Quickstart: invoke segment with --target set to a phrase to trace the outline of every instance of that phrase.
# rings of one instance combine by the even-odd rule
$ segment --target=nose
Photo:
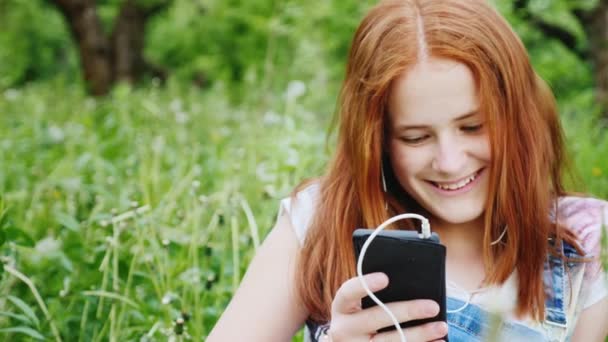
[[[435,149],[432,164],[433,170],[439,173],[449,175],[454,175],[458,176],[465,167],[467,157],[466,148],[462,142],[459,142],[457,137],[449,138],[451,137],[444,137],[439,139]]]

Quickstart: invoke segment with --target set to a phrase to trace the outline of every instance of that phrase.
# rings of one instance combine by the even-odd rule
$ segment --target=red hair
[[[391,170],[387,170],[390,191],[384,194],[381,182],[381,166],[385,157],[384,145],[387,125],[387,100],[392,82],[425,56],[451,59],[467,65],[476,79],[480,111],[486,116],[492,152],[492,162],[489,175],[491,193],[486,203],[483,253],[486,273],[485,284],[503,284],[514,270],[518,270],[519,288],[517,300],[517,315],[528,314],[538,320],[544,319],[543,265],[549,251],[548,237],[576,245],[575,236],[550,220],[550,211],[557,209],[557,198],[565,194],[561,177],[565,159],[563,134],[552,93],[532,68],[525,47],[506,21],[483,0],[388,0],[380,3],[367,14],[356,31],[349,55],[337,113],[339,125],[337,148],[325,175],[321,180],[319,203],[300,254],[297,278],[298,293],[309,311],[311,319],[320,322],[329,321],[332,300],[341,283],[355,275],[355,258],[352,246],[352,231],[360,227],[375,227],[397,212],[423,210],[399,186]],[[509,230],[504,244],[490,245],[500,234],[506,224]],[[390,205],[389,212],[384,208],[387,201]]]

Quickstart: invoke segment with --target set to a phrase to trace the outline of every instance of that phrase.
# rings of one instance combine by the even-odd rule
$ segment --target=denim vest
[[[467,341],[486,341],[490,339],[494,341],[569,341],[582,305],[578,297],[582,286],[585,263],[572,261],[564,262],[562,258],[549,255],[544,265],[543,279],[546,297],[545,302],[545,321],[526,324],[516,321],[494,319],[495,315],[474,304],[468,304],[463,310],[447,314],[448,326],[448,339],[453,342]],[[311,321],[306,321],[305,341],[318,342],[329,324],[318,324]],[[575,259],[580,257],[574,247],[564,242],[562,246],[562,252],[565,257]],[[465,303],[459,299],[448,297],[447,306],[449,311],[461,308]],[[549,245],[553,245],[552,239]]]

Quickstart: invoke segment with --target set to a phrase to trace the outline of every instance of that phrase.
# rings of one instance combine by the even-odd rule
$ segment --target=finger
[[[332,311],[338,313],[352,313],[360,308],[361,303],[361,299],[367,295],[366,291],[358,278],[354,277],[343,283],[336,293],[332,306]],[[363,277],[370,290],[374,292],[378,291],[384,288],[388,285],[388,277],[383,273],[376,272],[364,275]]]
[[[403,331],[408,341],[432,341],[442,339],[447,335],[448,327],[445,322],[433,322],[422,325],[405,329]],[[399,341],[399,334],[397,330],[393,330],[393,331],[376,334],[373,338],[373,342],[390,342]]]
[[[429,300],[410,300],[388,303],[385,304],[395,317],[397,321],[401,323],[413,320],[434,317],[439,313],[439,306],[435,301]],[[362,332],[376,331],[382,328],[393,325],[391,317],[379,306],[374,306],[354,314],[352,318],[356,323],[357,329]]]

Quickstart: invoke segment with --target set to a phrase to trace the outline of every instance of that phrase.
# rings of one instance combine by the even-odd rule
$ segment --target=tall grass
[[[254,253],[275,220],[279,202],[300,180],[320,174],[326,161],[325,134],[336,92],[322,84],[293,82],[284,90],[268,96],[253,88],[248,100],[238,106],[230,105],[222,85],[206,90],[169,84],[165,87],[152,86],[136,90],[122,85],[103,101],[86,98],[77,87],[56,81],[0,93],[0,235],[3,272],[0,282],[0,340],[135,341],[204,339],[227,304]],[[608,194],[608,134],[592,116],[568,110],[577,106],[564,103],[566,127],[575,162],[590,192],[605,198]]]
[[[0,338],[11,340],[49,338],[66,341],[93,341],[162,340],[163,336],[204,338],[221,313],[239,282],[253,253],[274,222],[280,198],[287,196],[296,182],[319,174],[326,157],[324,134],[328,116],[325,107],[309,108],[299,100],[312,102],[313,96],[283,92],[273,97],[268,105],[246,103],[238,107],[229,107],[221,87],[205,91],[171,85],[166,88],[153,87],[135,91],[126,86],[120,87],[106,100],[86,99],[75,87],[46,84],[6,92],[0,96],[0,158],[1,220],[8,242],[1,246],[5,271],[0,282]]]

